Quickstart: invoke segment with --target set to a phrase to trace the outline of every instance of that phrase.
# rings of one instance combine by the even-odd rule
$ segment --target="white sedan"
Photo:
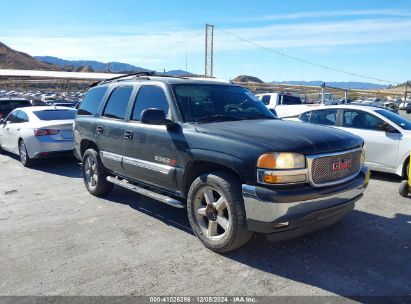
[[[76,111],[77,110],[65,107],[41,106],[43,107],[28,107],[15,109],[4,119],[0,120],[0,151],[3,150],[20,155],[21,164],[27,167],[33,163],[33,159],[38,158],[43,158],[68,154],[72,154],[73,148],[73,137],[72,128]]]
[[[366,159],[366,164],[371,170],[396,174],[405,178],[408,174],[409,157],[411,148],[411,121],[381,107],[357,105],[338,105],[336,106],[326,106],[308,111],[304,112],[297,117],[288,120],[295,120],[307,123],[325,125],[341,129],[362,137],[365,141]]]

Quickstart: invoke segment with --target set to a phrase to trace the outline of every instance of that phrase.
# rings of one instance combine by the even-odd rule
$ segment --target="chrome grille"
[[[356,150],[345,153],[335,154],[313,158],[311,165],[311,179],[313,184],[319,186],[338,183],[339,180],[343,181],[347,178],[356,174],[360,171],[361,167],[361,150]],[[346,163],[347,161],[351,162],[351,167],[344,169],[334,170],[334,166],[340,162]]]

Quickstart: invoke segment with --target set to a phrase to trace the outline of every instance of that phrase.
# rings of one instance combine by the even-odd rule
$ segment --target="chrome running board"
[[[157,193],[130,183],[126,180],[121,180],[117,178],[110,176],[109,176],[105,179],[109,182],[127,189],[142,195],[153,199],[176,208],[185,208],[185,205],[179,201],[170,197]]]

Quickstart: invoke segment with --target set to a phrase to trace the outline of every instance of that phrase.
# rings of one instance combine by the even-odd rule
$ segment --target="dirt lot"
[[[205,249],[192,233],[184,210],[175,209],[144,198],[117,187],[107,199],[92,198],[86,191],[81,178],[79,165],[73,158],[41,162],[33,169],[24,169],[15,156],[0,154],[0,295],[325,295],[334,294],[347,296],[364,295],[411,295],[411,200],[397,195],[400,179],[390,175],[374,174],[365,195],[357,204],[356,210],[335,226],[297,239],[276,243],[259,234],[245,247],[235,252],[219,255]]]

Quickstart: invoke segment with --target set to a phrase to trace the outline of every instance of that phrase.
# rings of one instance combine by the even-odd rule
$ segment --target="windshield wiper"
[[[197,118],[193,121],[198,122],[202,121],[205,122],[216,121],[233,120],[243,120],[243,118],[227,115],[223,115],[217,114],[215,115],[205,116]]]

